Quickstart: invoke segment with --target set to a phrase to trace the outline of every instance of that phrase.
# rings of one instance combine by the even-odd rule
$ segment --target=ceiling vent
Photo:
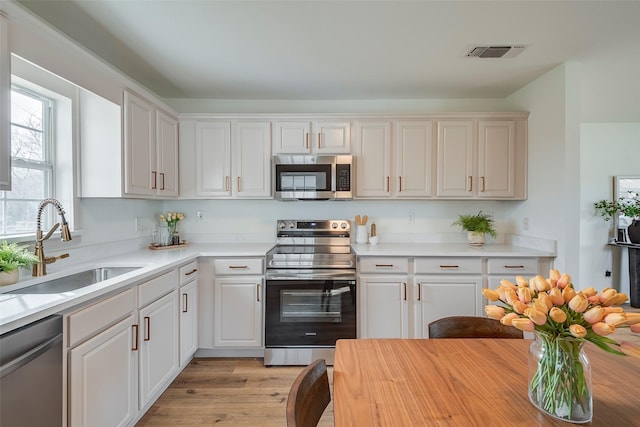
[[[468,51],[466,55],[467,57],[488,58],[512,58],[516,56],[522,52],[526,47],[525,45],[496,45],[492,46],[476,46],[472,48]]]

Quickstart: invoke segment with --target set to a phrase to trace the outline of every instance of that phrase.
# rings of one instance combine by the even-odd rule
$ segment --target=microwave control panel
[[[350,164],[336,164],[336,191],[351,191],[351,177]]]

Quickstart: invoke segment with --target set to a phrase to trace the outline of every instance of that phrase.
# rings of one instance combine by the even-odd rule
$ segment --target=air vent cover
[[[488,58],[511,58],[516,56],[523,51],[527,47],[524,45],[496,45],[492,46],[476,46],[472,48],[468,51],[466,55],[467,57]]]

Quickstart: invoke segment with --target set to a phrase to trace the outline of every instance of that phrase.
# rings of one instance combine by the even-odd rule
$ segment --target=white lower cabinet
[[[68,329],[65,340],[68,351],[68,425],[72,427],[101,426],[109,427],[133,425],[136,421],[170,383],[179,372],[179,323],[178,300],[178,274],[176,270],[172,270],[139,285],[73,311],[67,315]]]
[[[180,366],[184,365],[191,359],[198,348],[198,279],[196,263],[194,262],[186,266],[186,271],[183,275],[184,267],[180,269],[181,275],[181,282],[183,277],[189,279],[180,288],[179,296],[180,298]]]
[[[409,338],[409,324],[408,281],[408,276],[382,275],[359,276],[359,295],[360,313],[358,325],[360,330],[358,336],[362,338]]]
[[[263,305],[264,293],[263,258],[216,258],[214,262],[214,320],[213,343],[215,348],[258,348],[263,346]]]
[[[248,276],[245,277],[216,278],[214,288],[214,347],[262,347],[262,306],[263,278],[258,276]]]
[[[136,316],[130,316],[69,351],[69,420],[68,425],[72,427],[99,426],[111,427],[128,425],[136,416],[138,412],[138,354],[136,350]]]
[[[442,277],[416,276],[416,289],[418,294],[416,301],[416,312],[414,329],[416,338],[428,338],[428,323],[441,318],[452,316],[482,316],[482,298],[481,294],[482,282],[482,277],[460,277],[450,276]]]
[[[427,324],[442,317],[456,315],[480,316],[483,299],[481,293],[483,282],[483,258],[408,257],[360,257],[359,262],[359,338],[428,338]]]
[[[176,290],[139,310],[140,339],[140,361],[139,370],[140,384],[139,391],[141,408],[148,404],[151,400],[171,378],[178,367],[179,342],[178,337],[178,315],[177,292]]]

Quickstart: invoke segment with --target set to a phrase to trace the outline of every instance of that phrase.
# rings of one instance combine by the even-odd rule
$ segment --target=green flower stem
[[[586,340],[573,338],[559,338],[546,334],[538,332],[537,335],[540,340],[541,348],[536,370],[530,382],[529,393],[532,400],[542,409],[550,414],[560,418],[571,419],[580,418],[586,414],[590,414],[591,402],[590,386],[587,381],[582,363],[580,359],[581,349]]]

